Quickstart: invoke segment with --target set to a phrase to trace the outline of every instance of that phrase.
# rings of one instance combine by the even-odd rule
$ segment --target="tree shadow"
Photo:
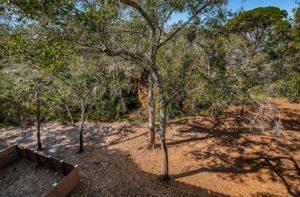
[[[171,148],[175,146],[179,147],[183,144],[190,143],[205,142],[205,147],[200,150],[194,149],[186,153],[198,162],[197,169],[173,175],[174,179],[168,184],[159,182],[156,175],[144,171],[139,168],[127,152],[123,152],[115,149],[110,149],[115,145],[137,139],[146,135],[147,132],[141,132],[137,133],[134,129],[141,126],[138,124],[123,125],[116,127],[105,123],[87,125],[84,130],[85,144],[85,151],[80,154],[73,154],[78,147],[79,140],[78,138],[79,132],[78,128],[70,128],[66,127],[61,129],[46,128],[49,134],[42,140],[45,142],[46,149],[44,153],[63,159],[73,164],[79,164],[79,169],[82,180],[72,193],[71,196],[205,196],[227,196],[222,194],[181,182],[177,179],[204,172],[209,172],[222,174],[222,178],[243,182],[243,175],[250,173],[256,173],[257,177],[261,182],[265,181],[260,176],[260,170],[268,170],[268,177],[274,181],[282,183],[286,187],[288,192],[293,196],[300,195],[298,185],[300,178],[298,165],[294,158],[290,156],[300,149],[299,144],[287,144],[280,140],[269,138],[261,133],[251,130],[246,126],[248,123],[246,118],[220,116],[220,125],[214,125],[210,118],[204,117],[200,119],[194,118],[183,119],[176,121],[171,121],[170,126],[181,126],[175,133],[175,140],[167,142]],[[256,196],[274,196],[273,194],[263,193],[258,192]],[[106,141],[109,137],[113,137],[109,143]],[[30,139],[35,140],[35,134]],[[194,163],[191,167],[196,168]]]
[[[81,178],[81,182],[72,192],[69,196],[158,196],[175,197],[184,196],[219,197],[228,197],[226,195],[184,183],[176,180],[172,180],[167,183],[159,181],[157,175],[146,172],[140,169],[127,152],[123,152],[116,149],[111,150],[101,149],[96,149],[83,153],[79,161],[79,170]]]
[[[168,183],[160,182],[157,175],[141,170],[133,160],[129,153],[115,149],[111,149],[111,145],[126,142],[144,136],[147,132],[135,134],[134,127],[124,126],[113,128],[109,125],[89,125],[85,127],[85,151],[80,154],[73,154],[78,147],[78,128],[73,128],[66,127],[62,128],[48,127],[43,128],[43,130],[48,130],[47,134],[43,133],[44,150],[41,152],[46,155],[50,155],[56,158],[61,159],[73,164],[78,164],[81,180],[80,184],[73,190],[70,196],[176,196],[208,196],[225,197],[226,195],[184,183],[176,180],[172,180]],[[36,144],[34,134],[29,142],[25,141],[24,146],[34,149]],[[105,139],[112,136],[114,137],[112,142],[106,146],[103,145]],[[24,136],[20,132],[14,139]],[[9,146],[17,141],[11,140]],[[125,138],[128,134],[134,134],[129,137]]]
[[[76,149],[74,145],[79,145],[79,127],[77,127],[55,124],[44,124],[41,130],[41,137],[42,145],[44,149],[47,153],[52,154],[60,149],[64,149],[64,147],[74,147],[75,152]],[[102,123],[86,123],[84,129],[83,133],[84,137],[84,146],[92,146],[97,143],[103,144],[106,138],[113,136],[116,138],[113,142],[112,140],[110,145],[118,144],[130,140],[130,139],[123,140],[125,139],[123,138],[130,134],[135,133],[134,126],[122,125],[114,128],[112,124]],[[28,128],[28,129],[20,131],[3,139],[1,144],[4,150],[7,146],[4,142],[8,142],[8,145],[12,145],[19,144],[28,148],[32,149],[36,149],[36,132],[33,128]],[[143,135],[139,135],[134,138],[136,138]]]
[[[186,154],[191,156],[194,160],[199,161],[200,168],[174,175],[175,179],[181,178],[204,172],[221,173],[223,178],[226,179],[243,182],[243,174],[252,173],[256,173],[256,178],[262,182],[265,181],[259,176],[262,170],[267,170],[270,181],[280,182],[284,185],[291,196],[300,196],[300,189],[299,185],[300,177],[300,172],[298,163],[291,155],[296,154],[300,147],[299,143],[292,144],[284,143],[285,141],[267,136],[257,131],[249,129],[247,118],[235,117],[237,118],[230,118],[222,117],[220,125],[216,126],[206,117],[201,117],[200,121],[191,119],[187,121],[183,120],[171,123],[183,126],[183,128],[177,131],[176,137],[184,138],[171,142],[167,142],[170,146],[199,141],[203,141],[206,145],[203,149],[190,151]],[[269,196],[265,192],[257,195],[260,196]]]
[[[282,124],[284,128],[292,131],[299,132],[300,132],[300,108],[298,109],[293,109],[284,107],[280,104],[273,103],[274,106],[277,107],[283,116],[281,118]]]

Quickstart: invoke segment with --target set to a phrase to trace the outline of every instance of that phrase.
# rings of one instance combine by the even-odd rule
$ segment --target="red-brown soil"
[[[167,141],[169,148],[170,169],[171,181],[167,183],[160,182],[157,177],[160,173],[161,165],[161,152],[159,148],[153,151],[143,149],[147,143],[147,123],[86,123],[85,130],[85,151],[77,155],[79,128],[68,127],[57,124],[47,124],[43,126],[42,132],[43,136],[44,154],[50,154],[73,164],[79,164],[81,182],[74,190],[70,196],[258,196],[262,197],[273,196],[300,196],[300,174],[299,170],[300,162],[300,105],[288,103],[283,100],[274,100],[274,104],[282,113],[282,121],[287,138],[282,136],[275,137],[272,131],[259,132],[249,128],[249,112],[242,117],[238,115],[230,117],[220,117],[221,124],[215,127],[209,117],[193,117],[170,121],[167,130]],[[9,146],[17,143],[33,149],[36,147],[34,127],[25,131],[16,128],[8,130],[1,130],[0,137],[0,146]]]

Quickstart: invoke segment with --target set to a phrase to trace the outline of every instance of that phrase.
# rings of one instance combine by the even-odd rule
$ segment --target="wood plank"
[[[2,160],[0,160],[0,167],[2,167],[17,159],[18,158],[17,155],[12,155]]]
[[[0,159],[5,157],[9,155],[18,155],[14,152],[11,152],[9,153],[10,152],[3,154],[0,156]]]
[[[0,153],[4,153],[8,151],[15,150],[16,150],[16,145],[14,146],[12,146],[5,149],[1,151],[0,152]]]
[[[22,157],[26,158],[26,153],[25,149],[18,147],[20,148],[17,148],[18,155]]]
[[[10,160],[2,161],[0,164],[1,168],[3,166],[5,166],[9,164],[18,158],[15,158],[11,157],[13,158],[8,159]]]
[[[33,161],[40,165],[45,166],[54,171],[64,174],[65,176],[58,184],[57,186],[53,187],[51,191],[47,195],[46,197],[64,197],[68,195],[72,190],[79,182],[80,180],[79,176],[78,169],[72,165],[63,161],[60,161],[56,159],[51,157],[47,157],[39,153],[33,152],[32,150],[23,148],[23,147],[15,145],[4,150],[0,152],[0,167],[4,166],[8,164],[19,157]]]
[[[8,159],[14,157],[15,158],[19,157],[15,154],[10,154],[12,155],[8,155],[2,158],[1,159],[0,161],[4,161]]]
[[[67,196],[72,190],[79,182],[80,180],[78,170],[79,169],[75,168],[65,177],[60,181],[57,187],[57,189],[60,197],[61,196]]]
[[[9,156],[13,155],[18,156],[15,152],[10,152],[12,153],[6,153],[5,155],[1,155],[0,160],[1,160]]]
[[[13,149],[7,149],[2,152],[0,152],[0,158],[6,155],[11,154],[17,154],[16,149],[12,148]]]

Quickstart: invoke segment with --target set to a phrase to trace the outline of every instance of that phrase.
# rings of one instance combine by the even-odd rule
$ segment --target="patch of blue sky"
[[[283,10],[285,10],[288,12],[289,16],[293,16],[293,9],[300,5],[300,0],[229,0],[227,6],[228,9],[232,11],[236,11],[241,9],[246,10],[250,10],[259,7],[264,7],[273,6],[278,7]],[[188,13],[175,13],[171,18],[168,23],[169,25],[175,23],[176,23],[181,20],[186,21],[188,17]]]

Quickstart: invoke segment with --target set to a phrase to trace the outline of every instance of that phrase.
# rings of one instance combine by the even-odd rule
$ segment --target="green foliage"
[[[289,72],[283,79],[278,81],[277,84],[277,88],[279,89],[280,93],[280,95],[287,98],[292,102],[299,102],[300,100],[300,73],[298,72]]]
[[[242,12],[237,16],[232,19],[227,23],[225,27],[227,28],[229,32],[237,33],[241,32],[245,32],[254,31],[258,29],[264,29],[278,24],[282,19],[287,17],[287,12],[276,7],[259,7],[261,8],[257,8],[248,11]]]
[[[19,125],[27,119],[32,119],[36,108],[34,94],[36,87],[40,87],[43,119],[49,120],[70,121],[68,109],[73,119],[78,120],[80,115],[80,100],[91,90],[90,94],[86,98],[87,115],[90,120],[101,120],[105,121],[120,120],[141,107],[137,96],[136,87],[147,84],[146,77],[151,69],[157,70],[164,96],[168,104],[167,113],[173,116],[180,116],[202,112],[212,115],[217,115],[223,112],[229,105],[247,105],[258,92],[264,90],[264,97],[269,91],[269,85],[276,86],[271,96],[283,96],[295,101],[299,100],[299,68],[300,8],[296,9],[293,25],[287,18],[287,12],[275,7],[258,8],[243,12],[228,20],[231,15],[222,7],[225,1],[212,1],[205,9],[206,16],[193,18],[190,24],[164,44],[151,56],[154,47],[173,33],[183,22],[171,25],[167,24],[171,13],[196,13],[207,1],[160,1],[137,1],[147,12],[149,19],[153,24],[161,25],[162,31],[157,29],[157,39],[152,38],[151,30],[142,14],[132,7],[112,1],[89,1],[45,0],[39,1],[1,0],[0,17],[9,17],[13,21],[0,20],[0,27],[0,124],[5,125],[13,124]]]
[[[293,44],[299,51],[300,47],[300,7],[299,7],[295,10],[294,23],[295,21],[295,26],[293,30],[293,40],[294,40]]]

